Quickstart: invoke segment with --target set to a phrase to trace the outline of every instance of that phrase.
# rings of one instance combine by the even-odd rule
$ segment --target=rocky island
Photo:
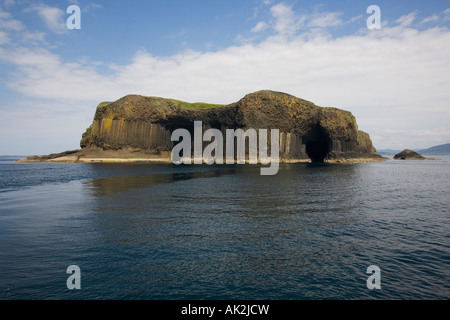
[[[114,102],[101,104],[97,107],[93,122],[83,135],[80,144],[82,149],[44,156],[34,156],[19,160],[23,162],[38,161],[71,162],[90,162],[171,161],[171,151],[174,145],[170,138],[174,130],[182,128],[192,132],[195,121],[201,121],[204,131],[210,128],[218,129],[223,132],[227,129],[279,129],[279,154],[280,162],[298,162],[303,161],[324,162],[359,162],[384,160],[376,151],[368,134],[359,130],[354,116],[350,112],[330,107],[320,107],[311,102],[284,93],[265,90],[249,94],[237,102],[227,105],[214,105],[202,103],[189,103],[171,99],[133,95],[128,95]]]
[[[394,156],[393,158],[397,160],[425,160],[427,159],[418,153],[409,149],[406,149],[402,151]]]

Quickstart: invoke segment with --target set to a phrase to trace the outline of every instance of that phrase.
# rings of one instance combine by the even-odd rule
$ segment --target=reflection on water
[[[257,298],[293,298],[311,295],[322,282],[331,298],[340,294],[315,273],[321,274],[341,256],[357,249],[355,241],[350,237],[343,242],[339,231],[361,221],[360,216],[352,212],[355,205],[350,201],[353,196],[357,197],[354,180],[358,180],[359,170],[354,166],[322,165],[318,166],[301,163],[281,165],[277,176],[261,176],[258,166],[236,166],[215,168],[190,166],[182,168],[184,172],[124,175],[90,180],[85,183],[94,196],[89,210],[92,228],[96,230],[95,242],[103,244],[101,260],[112,264],[112,276],[118,278],[122,287],[143,298],[244,298],[250,296]],[[349,274],[346,281],[355,282]],[[128,296],[121,290],[121,297]],[[110,258],[112,249],[115,259]]]
[[[161,174],[153,173],[155,174],[125,175],[121,175],[110,177],[105,177],[86,181],[85,184],[92,186],[94,191],[94,196],[111,196],[119,192],[124,192],[133,189],[145,188],[160,184],[169,184],[174,182],[188,180],[204,178],[215,178],[236,173],[236,169],[230,168],[230,169],[183,172],[179,173],[177,172]]]

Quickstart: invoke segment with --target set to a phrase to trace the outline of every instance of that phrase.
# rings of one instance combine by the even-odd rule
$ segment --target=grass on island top
[[[192,103],[176,100],[172,100],[175,102],[181,107],[193,109],[210,109],[224,106],[226,105],[218,104],[211,104],[200,102]],[[101,102],[98,106],[97,108],[101,108],[106,106],[112,103],[113,102]]]
[[[187,108],[196,109],[210,109],[224,106],[226,105],[216,104],[211,104],[199,102],[193,103],[183,102],[185,101],[173,100],[178,103],[179,106]]]
[[[111,103],[113,102],[101,102],[97,107],[97,108],[101,108],[106,106],[110,104]]]

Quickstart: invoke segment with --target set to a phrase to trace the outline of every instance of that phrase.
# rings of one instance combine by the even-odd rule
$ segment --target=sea
[[[277,175],[262,176],[258,165],[208,165],[73,163],[17,163],[18,157],[0,157],[0,300],[393,300],[448,300],[450,295],[450,157],[439,157],[435,160],[419,161],[388,160],[381,162],[350,164],[281,164]]]

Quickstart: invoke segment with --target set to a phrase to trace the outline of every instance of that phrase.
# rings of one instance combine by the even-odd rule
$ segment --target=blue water
[[[397,161],[344,165],[282,164],[276,176],[260,176],[258,166],[181,166],[157,164],[95,164],[17,163],[3,156],[0,160],[0,299],[269,299],[450,299],[450,157],[432,161]],[[68,290],[66,268],[75,264],[81,268],[81,290]],[[381,289],[368,290],[366,269],[371,265],[377,265],[381,270]]]

